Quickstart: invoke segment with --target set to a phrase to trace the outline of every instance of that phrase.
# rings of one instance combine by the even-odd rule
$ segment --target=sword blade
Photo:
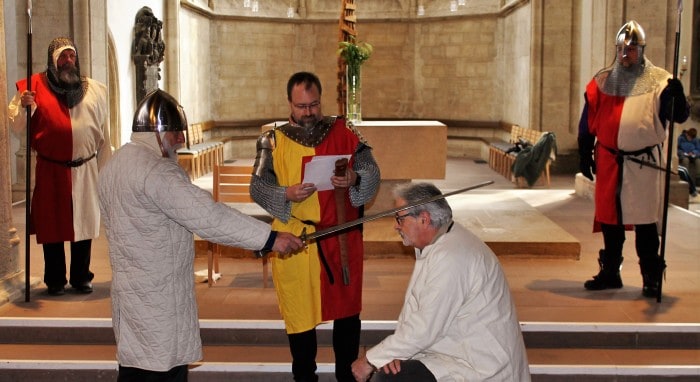
[[[392,215],[398,212],[439,200],[444,199],[450,196],[462,193],[489,185],[495,182],[491,180],[471,186],[443,194],[422,199],[404,206],[384,211],[371,215],[360,218],[341,224],[323,229],[307,234],[303,233],[300,237],[302,241],[307,242],[311,240],[321,238],[352,227],[384,217]]]

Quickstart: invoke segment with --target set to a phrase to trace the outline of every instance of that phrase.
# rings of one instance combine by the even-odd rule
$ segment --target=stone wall
[[[629,17],[641,21],[649,33],[648,56],[659,65],[668,66],[669,42],[674,40],[669,31],[671,0],[647,4],[642,0],[594,2],[561,2],[554,0],[510,1],[498,6],[492,1],[478,1],[452,15],[439,1],[425,1],[427,17],[415,17],[414,1],[398,1],[360,6],[358,12],[358,39],[374,44],[375,54],[363,67],[363,118],[420,118],[514,123],[539,130],[556,132],[560,153],[575,153],[578,120],[582,104],[583,87],[595,72],[611,61],[612,40],[619,26]],[[326,114],[342,113],[336,102],[337,28],[335,3],[321,0],[293,2],[297,13],[294,19],[284,19],[284,2],[263,2],[258,16],[245,13],[238,1],[215,2],[212,15],[198,14],[197,32],[189,42],[194,49],[181,51],[183,66],[180,78],[184,88],[183,103],[194,120],[244,120],[264,118],[285,118],[288,113],[285,91],[286,80],[294,71],[305,70],[316,72],[324,84],[323,109]],[[209,38],[209,46],[191,43]],[[192,22],[184,22],[182,28],[192,30]]]
[[[410,117],[437,119],[476,120],[489,121],[500,120],[500,92],[497,85],[499,78],[497,67],[498,59],[496,42],[499,38],[496,17],[484,17],[475,19],[451,20],[438,23],[430,22],[416,24],[416,36],[415,57],[416,73],[414,77],[415,84],[416,110]]]
[[[552,131],[556,133],[558,146],[564,153],[577,146],[578,118],[580,111],[578,89],[573,85],[578,72],[576,66],[578,56],[576,54],[580,46],[577,41],[572,25],[576,19],[577,7],[573,2],[567,4],[551,0],[532,2],[532,21],[530,91],[529,119],[527,126],[543,131]]]
[[[441,22],[369,22],[361,25],[358,38],[374,45],[374,55],[362,66],[363,118],[425,118],[462,119],[492,121],[501,119],[500,91],[498,85],[503,79],[498,74],[498,19],[492,17],[476,20],[448,20]],[[318,74],[324,84],[323,101],[325,114],[337,114],[336,98],[337,44],[337,25],[333,23],[302,24],[243,20],[217,20],[212,23],[211,76],[211,86],[220,94],[213,101],[212,118],[218,120],[241,120],[265,117],[285,117],[288,113],[286,98],[286,81],[291,74],[299,70],[313,71]],[[256,32],[242,38],[250,29]]]
[[[0,124],[0,305],[18,298],[21,294],[21,287],[24,274],[19,251],[20,239],[18,235],[16,225],[12,218],[12,211],[10,165],[9,141],[10,137],[7,119],[5,117]],[[0,73],[5,73],[6,65],[5,58],[5,47],[3,43],[0,47],[0,69]],[[5,28],[4,17],[0,19],[0,42],[5,40]],[[0,76],[0,88],[7,87],[7,78],[4,74]],[[8,100],[4,92],[0,96],[0,105],[6,105]],[[0,16],[5,16],[4,11],[0,6]]]
[[[187,11],[180,11],[179,26],[177,33],[180,37],[178,47],[175,51],[178,55],[179,73],[177,79],[179,93],[174,94],[183,106],[189,123],[199,122],[213,119],[215,110],[223,106],[216,104],[216,100],[226,96],[229,92],[229,88],[226,83],[219,81],[220,76],[216,70],[217,68],[214,52],[221,50],[216,42],[217,38],[211,34],[211,22],[207,16]],[[166,53],[165,62],[171,61]],[[169,45],[168,50],[173,51],[173,47]],[[170,44],[166,40],[166,46]],[[233,39],[231,35],[227,38]]]
[[[530,21],[531,15],[531,6],[529,5],[516,10],[500,22],[503,24],[501,38],[496,42],[504,59],[497,63],[498,67],[499,87],[503,96],[503,101],[500,120],[523,126],[530,126],[529,115],[531,100],[531,51],[533,42],[531,38],[533,26]]]
[[[426,16],[416,16],[417,0],[395,0],[358,3],[358,37],[375,45],[375,54],[363,67],[363,117],[368,118],[422,118],[512,123],[556,132],[560,151],[574,151],[584,83],[611,59],[612,37],[625,19],[635,18],[645,26],[649,35],[648,55],[657,65],[669,67],[672,63],[675,0],[648,2],[642,0],[586,2],[582,1],[562,2],[555,0],[471,0],[454,12],[450,12],[445,1],[424,0]],[[325,114],[340,114],[336,99],[338,0],[273,0],[260,2],[260,13],[255,15],[242,8],[242,0],[197,0],[174,2],[143,0],[165,23],[167,53],[163,65],[164,89],[179,98],[190,121],[272,119],[285,118],[288,112],[284,88],[290,74],[301,69],[317,72],[324,83],[323,105]],[[69,12],[73,12],[85,72],[105,77],[104,50],[104,0],[87,9],[81,2],[69,10],[71,2],[60,0],[47,4],[38,1],[35,8],[43,28],[35,28],[35,70],[43,69],[46,43],[55,35],[68,34]],[[133,92],[130,66],[122,64],[131,49],[122,37],[134,28],[130,2],[125,17],[116,20],[113,6],[107,8],[110,36],[114,36],[114,56],[120,61],[116,75],[121,98],[111,103],[122,116],[122,143],[127,141],[133,107],[128,96]],[[16,5],[12,35],[17,42],[7,44],[14,60],[11,72],[23,71],[23,9]],[[292,4],[296,16],[290,20],[285,15],[288,4]],[[685,31],[681,42],[690,41],[691,32]],[[686,4],[685,19],[693,6]],[[687,54],[688,46],[683,46],[680,54]]]

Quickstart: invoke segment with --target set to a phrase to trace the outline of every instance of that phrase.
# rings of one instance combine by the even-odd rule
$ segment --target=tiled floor
[[[512,290],[520,320],[526,322],[698,323],[700,319],[700,208],[696,203],[688,210],[673,207],[669,209],[666,254],[668,266],[661,303],[641,297],[641,278],[634,249],[634,233],[629,234],[624,253],[623,289],[588,293],[581,284],[598,271],[597,254],[602,242],[601,234],[591,234],[592,201],[573,195],[573,176],[554,176],[551,188],[515,190],[512,184],[490,170],[486,164],[480,164],[468,159],[448,159],[446,180],[431,180],[445,192],[488,180],[494,180],[495,184],[474,194],[482,198],[492,198],[489,202],[468,203],[470,193],[451,200],[457,219],[473,229],[481,229],[482,234],[493,233],[494,227],[484,223],[484,216],[506,219],[513,214],[505,208],[502,201],[515,198],[517,204],[537,211],[543,219],[512,228],[514,233],[530,229],[549,235],[554,243],[558,230],[580,242],[580,259],[560,258],[534,258],[530,256],[504,256],[500,258]],[[244,319],[279,320],[274,288],[262,288],[261,260],[223,258],[221,262],[222,279],[210,289],[203,283],[196,286],[202,319]],[[61,297],[49,297],[41,280],[43,264],[41,250],[31,238],[31,302],[25,302],[23,294],[15,301],[0,306],[0,317],[110,317],[110,302],[109,295],[110,269],[104,235],[94,242],[92,268],[95,275],[95,292],[90,295],[67,294]],[[411,256],[400,254],[394,256],[371,257],[366,261],[362,318],[366,320],[393,320],[398,315],[405,287],[412,268]],[[23,239],[24,208],[18,205],[13,213]],[[196,270],[206,269],[205,258],[197,258]],[[206,177],[197,181],[207,188]]]

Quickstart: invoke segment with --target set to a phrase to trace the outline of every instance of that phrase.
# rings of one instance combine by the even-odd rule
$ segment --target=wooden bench
[[[256,143],[261,133],[261,126],[273,119],[257,119],[255,120],[241,120],[233,121],[229,120],[217,121],[209,121],[203,125],[203,130],[207,140],[212,141],[221,141],[224,145],[224,159],[227,160],[238,158],[254,158],[256,155]]]
[[[202,123],[194,123],[188,129],[188,136],[189,148],[183,148],[178,150],[178,161],[188,173],[193,180],[213,171],[214,166],[223,162],[223,143],[219,141],[205,141],[202,128]]]
[[[517,156],[517,152],[507,152],[511,149],[519,142],[524,141],[532,145],[538,142],[546,133],[516,125],[511,126],[511,134],[508,142],[496,141],[490,143],[488,164],[490,168],[502,175],[513,182],[520,188],[528,184],[522,177],[514,177],[512,171],[513,164]],[[548,187],[550,186],[550,159],[546,163],[543,175],[537,181]]]
[[[213,135],[213,133],[216,129],[217,125],[213,120],[211,120],[200,123],[202,138],[203,142],[208,143],[220,143],[224,145],[229,142],[236,139],[236,137],[231,135],[222,135],[224,136],[217,135]],[[223,163],[223,149],[221,150],[222,156],[220,163]]]
[[[224,144],[228,141],[226,137],[207,138],[205,131],[209,131],[214,128],[216,122],[209,120],[198,124],[198,128],[200,136],[201,143],[210,146],[214,148],[213,157],[211,160],[211,169],[213,172],[213,166],[219,164],[224,164]]]

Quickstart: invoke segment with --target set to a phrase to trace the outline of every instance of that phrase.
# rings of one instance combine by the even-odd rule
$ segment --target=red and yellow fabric
[[[285,321],[287,333],[292,334],[310,330],[322,322],[359,314],[361,307],[363,248],[361,229],[358,227],[346,232],[349,258],[350,284],[345,286],[342,279],[339,241],[337,235],[319,239],[317,246],[313,241],[303,252],[288,256],[276,255],[271,257],[273,274],[281,313]],[[288,186],[302,182],[304,165],[315,156],[353,154],[360,140],[344,123],[344,119],[337,119],[325,139],[317,147],[308,147],[297,143],[278,130],[276,137],[276,146],[273,152],[273,161],[276,175],[280,186]],[[302,202],[292,204],[290,220],[285,223],[275,218],[272,224],[272,229],[299,235],[305,227],[307,234],[337,224],[334,190],[318,191]],[[346,220],[350,221],[359,217],[359,210],[352,206],[348,196],[345,200]],[[335,279],[332,284],[319,257],[319,247]],[[349,167],[354,163],[351,156]]]

